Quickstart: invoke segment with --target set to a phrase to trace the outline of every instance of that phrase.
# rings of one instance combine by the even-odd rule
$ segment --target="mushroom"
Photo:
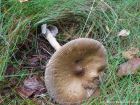
[[[48,92],[48,93],[53,100],[58,103],[62,105],[76,105],[81,103],[82,101],[87,99],[93,95],[97,88],[100,74],[105,70],[106,64],[106,51],[103,45],[98,41],[93,39],[87,38],[79,38],[71,41],[62,46],[59,45],[59,44],[53,36],[45,24],[43,25],[42,26],[42,33],[45,34],[46,39],[47,39],[54,48],[56,51],[53,55],[49,61],[46,66],[45,75],[45,84],[47,88]]]

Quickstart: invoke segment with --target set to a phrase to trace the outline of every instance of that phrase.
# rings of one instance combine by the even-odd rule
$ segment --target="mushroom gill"
[[[79,104],[84,100],[92,96],[92,95],[97,87],[98,84],[94,83],[95,78],[99,78],[100,72],[104,70],[106,66],[106,51],[103,45],[99,42],[93,39],[87,38],[78,38],[67,43],[54,53],[47,65],[46,67],[45,74],[45,83],[48,90],[48,94],[57,102],[60,104],[65,105],[70,105]]]

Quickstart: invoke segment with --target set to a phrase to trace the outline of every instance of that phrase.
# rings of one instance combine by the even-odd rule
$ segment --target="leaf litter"
[[[37,97],[39,97],[48,98],[45,93],[47,92],[46,88],[44,84],[44,79],[41,77],[43,77],[46,64],[46,63],[54,52],[54,51],[47,41],[43,38],[42,37],[38,37],[37,39],[33,39],[37,37],[34,37],[34,35],[32,36],[32,34],[29,34],[28,39],[25,43],[17,45],[18,49],[13,55],[11,58],[11,62],[8,66],[5,73],[5,80],[6,82],[0,84],[3,84],[2,88],[0,88],[0,95],[8,97],[6,96],[8,96],[10,100],[14,99],[15,95],[15,91],[16,92],[18,96],[24,99],[27,98],[31,99],[32,101],[36,100],[41,101],[43,100]],[[26,78],[20,74],[17,73],[20,72],[25,72],[28,71],[27,74]],[[36,40],[37,42],[37,47],[34,47],[33,44],[33,40]],[[18,62],[16,63],[15,64],[15,59]],[[4,104],[6,101],[8,100],[4,100]],[[1,97],[0,100],[1,101],[2,101]],[[23,80],[23,78],[24,78],[26,79]],[[22,79],[18,79],[21,78],[22,78]],[[13,92],[14,89],[14,93]],[[48,101],[47,103],[49,103]],[[13,78],[10,78],[11,77]],[[10,93],[12,94],[9,94]],[[14,98],[13,96],[14,95]],[[44,101],[45,103],[45,100]],[[51,101],[50,102],[51,104]]]
[[[140,68],[140,58],[135,58],[131,59],[124,63],[119,66],[119,71],[118,69],[117,75],[120,77],[128,75],[137,73]]]
[[[135,48],[133,47],[128,50],[123,52],[122,51],[122,56],[126,59],[130,59],[138,57],[138,55],[137,55],[139,52],[139,48]]]
[[[118,70],[117,75],[120,77],[128,75],[137,73],[140,68],[140,59],[138,55],[139,52],[139,48],[131,47],[129,50],[122,52],[122,56],[129,61],[126,61],[128,62],[123,63],[120,65]]]
[[[44,61],[48,59],[47,58],[45,55],[32,55],[28,60],[27,64],[33,67],[35,67],[39,66],[40,62],[44,60]]]
[[[13,74],[18,70],[11,64],[9,64],[6,70],[5,75],[9,75]]]
[[[45,85],[44,84],[42,80],[37,76],[32,76],[34,77],[29,77],[24,80],[22,85],[16,89],[18,94],[23,98],[27,98],[34,97],[37,95],[40,95],[45,93],[46,91]]]

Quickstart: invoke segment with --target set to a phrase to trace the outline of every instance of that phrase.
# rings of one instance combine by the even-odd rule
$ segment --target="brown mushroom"
[[[104,71],[106,66],[106,51],[103,45],[99,42],[93,39],[87,38],[79,38],[71,41],[67,43],[61,47],[59,44],[51,34],[51,33],[48,29],[47,32],[46,37],[50,43],[56,50],[56,51],[51,58],[48,63],[46,67],[45,74],[45,82],[48,92],[48,93],[51,97],[53,99],[57,102],[62,105],[75,105],[80,104],[83,100],[87,99],[92,96],[92,95],[95,91],[98,85],[97,79],[102,71]],[[46,25],[42,25],[42,30],[45,30]]]

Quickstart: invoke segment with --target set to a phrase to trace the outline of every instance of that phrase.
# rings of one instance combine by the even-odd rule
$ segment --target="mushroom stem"
[[[57,50],[59,50],[61,47],[59,43],[57,41],[55,37],[52,37],[54,36],[50,33],[48,33],[46,37],[46,38],[54,49]]]
[[[61,47],[59,43],[58,43],[56,39],[53,35],[49,29],[47,29],[47,25],[45,24],[44,24],[41,26],[42,32],[45,36],[45,37],[49,42],[51,45],[55,50],[59,50]]]

